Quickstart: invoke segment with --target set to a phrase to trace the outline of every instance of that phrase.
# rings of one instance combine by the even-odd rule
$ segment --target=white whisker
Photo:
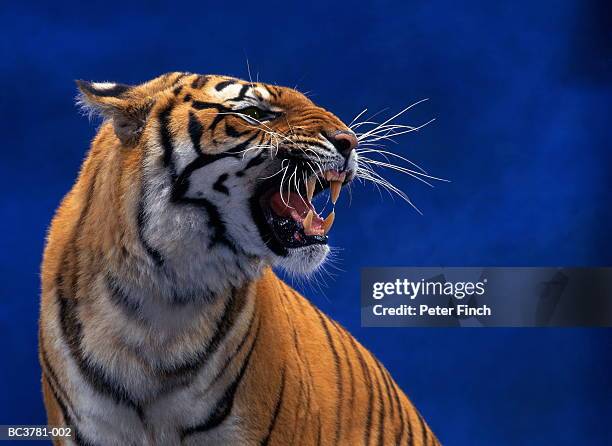
[[[369,109],[366,108],[363,110],[353,118],[353,120],[349,123],[348,127],[352,129],[353,128],[352,126],[355,122],[360,117]]]
[[[427,98],[416,102],[405,108],[391,117],[389,118],[381,124],[379,125],[385,125],[392,121],[417,105],[428,100]],[[373,131],[377,130],[377,128],[375,128],[363,134],[362,133],[362,138],[368,135]]]
[[[363,150],[357,150],[357,152],[362,158],[364,154],[372,153],[373,154],[379,154],[384,157],[387,161],[391,163],[391,162],[387,156],[391,156],[402,160],[408,163],[418,169],[424,174],[428,174],[428,172],[422,168],[422,167],[408,159],[400,155],[393,152],[381,149],[367,149]],[[370,158],[365,158],[368,159]]]

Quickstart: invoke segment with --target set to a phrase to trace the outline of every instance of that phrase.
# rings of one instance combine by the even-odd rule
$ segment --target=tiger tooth
[[[304,230],[306,233],[310,232],[313,218],[314,215],[312,209],[310,209],[307,215],[304,219],[303,222],[303,226]]]
[[[325,235],[326,234],[327,234],[331,228],[334,222],[335,218],[335,212],[333,209],[328,216],[327,216],[322,225],[323,230]]]
[[[312,201],[313,195],[314,195],[316,179],[314,176],[312,176],[308,178],[308,179],[306,187],[307,189],[307,198],[309,202]]]
[[[335,205],[337,201],[341,191],[342,183],[339,181],[332,181],[330,184],[330,194],[332,203]]]

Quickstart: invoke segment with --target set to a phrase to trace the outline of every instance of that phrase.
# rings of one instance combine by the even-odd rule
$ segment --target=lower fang
[[[327,234],[331,228],[334,222],[335,218],[335,212],[332,210],[328,216],[327,216],[322,225],[323,230],[325,235],[326,234]]]

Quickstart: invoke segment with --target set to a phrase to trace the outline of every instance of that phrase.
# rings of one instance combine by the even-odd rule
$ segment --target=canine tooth
[[[339,181],[332,181],[330,184],[330,194],[332,203],[335,205],[337,201],[341,191],[342,183]]]
[[[322,225],[323,231],[324,229],[324,234],[327,234],[331,228],[334,222],[335,218],[335,212],[333,209],[328,216],[327,216]]]
[[[308,178],[308,179],[306,187],[307,189],[307,197],[308,201],[311,201],[313,197],[315,189],[316,177],[312,176]]]
[[[303,227],[305,231],[305,232],[309,232],[311,229],[312,222],[313,218],[313,214],[314,216],[312,209],[310,209],[306,217],[304,218],[303,223]]]

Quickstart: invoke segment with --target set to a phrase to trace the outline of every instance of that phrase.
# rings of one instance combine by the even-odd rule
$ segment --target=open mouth
[[[254,218],[264,241],[272,251],[280,255],[286,255],[289,248],[298,248],[318,244],[327,244],[328,239],[327,235],[333,224],[335,216],[334,209],[325,217],[318,214],[312,203],[313,198],[325,190],[329,189],[331,203],[335,205],[343,185],[347,183],[347,172],[340,172],[333,170],[322,171],[319,175],[311,174],[305,182],[301,182],[296,186],[280,189],[281,179],[265,182],[252,199],[252,209]]]

